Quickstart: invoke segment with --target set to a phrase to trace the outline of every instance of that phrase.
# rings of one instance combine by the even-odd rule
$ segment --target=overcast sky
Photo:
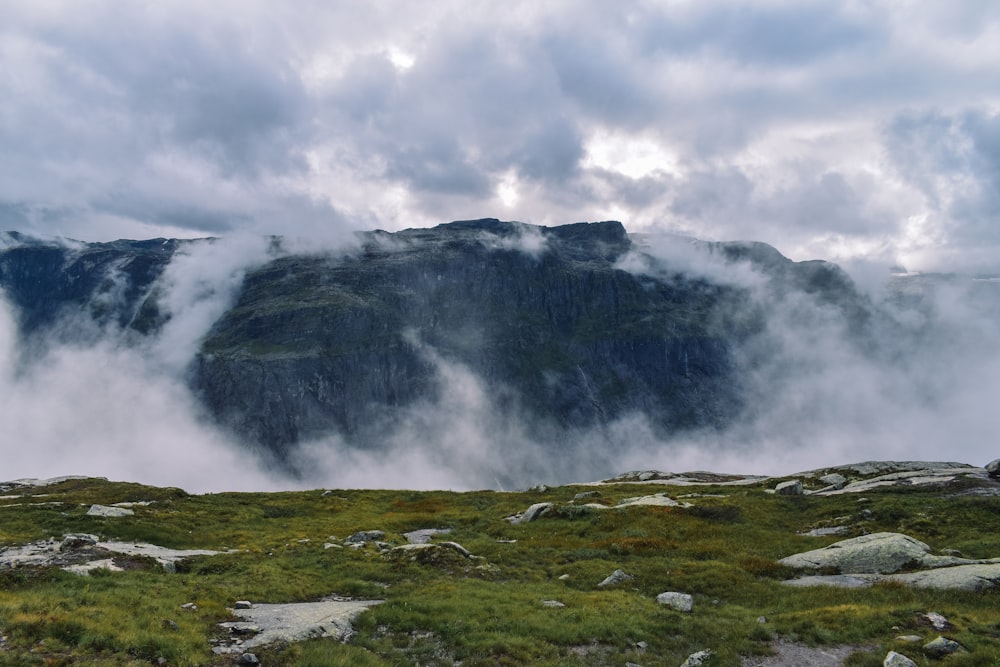
[[[397,229],[486,216],[550,225],[585,220],[620,219],[632,232],[665,230],[713,240],[762,239],[795,259],[864,257],[920,270],[949,269],[1000,271],[1000,4],[992,0],[804,1],[653,1],[361,2],[0,0],[0,228],[89,240],[256,233],[335,237],[350,229]]]

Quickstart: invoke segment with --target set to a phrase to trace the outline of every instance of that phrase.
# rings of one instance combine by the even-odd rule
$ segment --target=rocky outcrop
[[[193,368],[193,383],[211,413],[243,436],[281,453],[299,441],[338,432],[355,444],[379,440],[399,409],[437,396],[442,389],[436,375],[440,358],[468,369],[496,399],[495,410],[514,416],[558,446],[573,446],[557,439],[563,429],[588,428],[633,412],[645,413],[663,432],[728,422],[740,410],[732,347],[757,326],[735,289],[676,277],[663,280],[622,270],[617,264],[633,247],[621,223],[607,222],[546,228],[486,219],[393,233],[377,232],[361,236],[361,251],[339,258],[298,256],[281,258],[248,274],[236,305],[214,325]],[[527,253],[516,245],[525,234],[537,235],[540,251]]]
[[[232,614],[242,620],[220,623],[221,627],[231,632],[230,638],[217,645],[214,650],[219,654],[242,654],[247,649],[274,643],[299,641],[320,637],[329,637],[343,642],[353,634],[351,620],[364,611],[384,601],[378,600],[353,600],[342,598],[331,598],[315,602],[280,604],[252,604],[250,608],[232,609]]]
[[[826,585],[847,588],[866,587],[883,580],[923,588],[978,591],[1000,587],[1000,558],[978,560],[932,555],[927,545],[906,535],[894,533],[876,533],[838,542],[823,548],[786,557],[779,561],[782,565],[807,570],[839,570],[841,574],[808,576],[784,582],[788,585],[797,586]],[[904,568],[918,571],[899,573]]]

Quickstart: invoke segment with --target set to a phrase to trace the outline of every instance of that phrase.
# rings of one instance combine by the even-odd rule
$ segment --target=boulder
[[[883,662],[883,667],[917,667],[916,663],[904,655],[897,653],[894,651],[889,651]]]
[[[682,663],[681,667],[700,667],[704,665],[709,661],[713,654],[713,652],[709,649],[704,649],[688,656],[684,663]]]
[[[97,545],[99,541],[98,537],[92,534],[74,533],[65,535],[59,546],[59,550],[65,552],[87,547],[93,547]]]
[[[840,489],[844,487],[848,481],[846,477],[838,473],[831,473],[826,475],[821,476],[818,481],[826,486],[831,487],[834,489]]]
[[[931,549],[927,545],[908,536],[896,533],[875,533],[837,542],[821,549],[792,555],[778,561],[783,565],[803,569],[817,570],[827,568],[832,568],[844,573],[892,573],[911,563],[922,563]]]
[[[665,493],[661,493],[648,496],[630,498],[622,501],[615,506],[619,508],[634,506],[658,506],[675,507],[681,504],[672,499]]]
[[[996,459],[987,464],[986,464],[985,468],[990,478],[1000,479],[1000,459]]]
[[[373,542],[381,540],[385,537],[385,533],[380,530],[371,530],[367,531],[359,531],[346,538],[345,542],[351,544],[363,544],[369,542]]]
[[[664,605],[681,612],[688,613],[692,612],[693,602],[692,595],[678,592],[665,592],[658,595],[656,599],[657,603]]]
[[[433,536],[438,535],[449,534],[451,529],[428,528],[408,532],[403,534],[409,543],[414,544],[423,544],[428,543]]]
[[[801,495],[804,493],[802,482],[799,480],[791,480],[789,481],[781,482],[775,487],[774,492],[779,495],[786,495],[790,496]]]
[[[523,513],[506,518],[513,524],[528,523],[537,519],[548,511],[553,507],[553,503],[548,502],[534,504],[527,508]]]
[[[915,587],[948,590],[983,591],[1000,587],[1000,562],[936,568],[917,572],[893,575],[886,579],[899,582]]]
[[[925,625],[929,625],[939,631],[954,629],[954,627],[946,617],[936,612],[928,612],[918,616],[918,623]]]
[[[940,636],[921,647],[925,654],[933,658],[942,658],[948,655],[966,651],[965,647],[954,641]]]
[[[91,516],[110,518],[116,518],[134,515],[134,511],[126,508],[105,506],[96,504],[91,506],[86,515]]]
[[[634,578],[633,576],[626,573],[620,569],[616,569],[613,573],[596,585],[599,587],[605,587],[619,584]]]

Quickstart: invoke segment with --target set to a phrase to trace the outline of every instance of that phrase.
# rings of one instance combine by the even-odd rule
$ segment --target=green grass
[[[945,497],[940,489],[879,490],[865,496],[784,497],[767,494],[762,486],[698,488],[723,498],[694,498],[692,508],[633,507],[621,510],[586,510],[570,504],[579,487],[510,493],[353,490],[189,495],[182,491],[95,480],[73,480],[0,501],[0,545],[21,544],[73,532],[94,532],[107,539],[148,541],[172,548],[239,549],[237,553],[188,559],[173,575],[154,568],[81,577],[50,568],[0,569],[0,634],[7,638],[0,665],[147,665],[162,657],[171,665],[225,665],[229,659],[212,655],[209,642],[237,599],[276,603],[315,600],[331,594],[386,601],[358,617],[350,644],[317,640],[256,650],[266,665],[603,665],[678,665],[692,652],[711,647],[714,667],[739,665],[741,656],[767,653],[769,641],[779,638],[816,645],[853,644],[872,647],[848,660],[853,666],[878,665],[888,649],[900,650],[922,665],[929,664],[913,646],[898,643],[900,634],[938,635],[918,622],[920,613],[938,610],[957,626],[947,634],[971,650],[942,662],[952,666],[1000,664],[1000,619],[997,593],[936,592],[881,584],[870,589],[790,588],[778,583],[793,573],[776,562],[781,557],[834,542],[840,537],[808,538],[796,533],[821,525],[844,524],[852,533],[903,531],[939,550],[956,549],[968,557],[1000,557],[1000,533],[981,529],[997,522],[1000,498]],[[375,549],[323,549],[329,535],[342,539],[359,530],[383,529],[389,542],[404,543],[403,532],[429,527],[453,529],[449,536],[483,559],[469,562],[459,557],[424,563],[383,558]],[[107,519],[85,516],[89,504],[153,500],[130,517]],[[657,605],[655,595],[668,589],[693,594],[694,612],[685,615]],[[556,509],[535,522],[516,526],[503,519],[541,500],[556,503]],[[602,503],[665,490],[663,486],[621,485],[601,487]],[[633,578],[604,590],[595,585],[619,567]],[[565,608],[544,607],[542,600],[559,600]],[[180,609],[187,601],[198,604],[197,612]]]

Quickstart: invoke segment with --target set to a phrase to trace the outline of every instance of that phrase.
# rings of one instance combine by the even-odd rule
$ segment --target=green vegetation
[[[948,496],[939,488],[885,489],[858,496],[788,497],[766,494],[764,486],[699,486],[691,507],[636,507],[608,510],[581,507],[586,502],[613,504],[625,498],[668,491],[675,497],[693,489],[625,484],[600,487],[600,495],[572,503],[579,486],[511,493],[354,490],[190,495],[182,491],[95,480],[73,480],[0,498],[0,548],[76,533],[95,533],[105,539],[145,541],[170,548],[240,550],[226,555],[192,557],[171,574],[137,559],[135,569],[79,576],[51,567],[0,568],[0,665],[147,665],[165,657],[168,665],[227,665],[233,657],[213,655],[209,640],[223,633],[217,623],[232,619],[227,608],[242,599],[273,603],[310,601],[333,595],[386,600],[354,620],[355,636],[346,644],[320,639],[254,650],[265,665],[622,665],[628,662],[675,667],[696,650],[713,649],[712,667],[739,665],[741,656],[768,654],[770,641],[780,638],[812,645],[852,644],[867,647],[848,661],[854,666],[879,665],[888,649],[904,652],[923,666],[932,663],[895,637],[915,633],[931,640],[938,632],[920,623],[921,613],[935,610],[949,618],[956,628],[945,633],[971,650],[943,660],[942,665],[1000,665],[999,593],[955,593],[880,584],[868,589],[790,588],[778,583],[793,573],[775,561],[787,555],[823,546],[843,537],[807,537],[796,533],[818,526],[846,525],[851,535],[881,531],[905,532],[938,550],[955,549],[972,558],[1000,556],[1000,534],[991,529],[1000,513],[1000,497]],[[402,533],[423,528],[451,528],[449,536],[481,559],[447,558],[423,561],[386,557],[374,546],[323,549],[331,534],[342,540],[358,530],[384,530],[387,543],[405,544]],[[152,501],[127,518],[86,517],[90,503]],[[687,615],[656,604],[657,593],[677,590],[694,595],[694,611]],[[554,509],[535,522],[515,525],[503,519],[537,502],[555,502]],[[602,589],[595,585],[619,567],[633,579]],[[542,600],[558,600],[564,607],[543,607]]]

